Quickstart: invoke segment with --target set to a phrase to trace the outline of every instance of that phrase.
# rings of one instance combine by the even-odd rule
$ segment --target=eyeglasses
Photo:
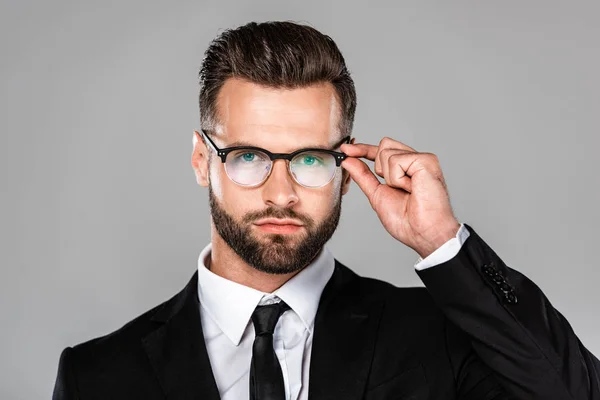
[[[333,179],[336,169],[347,156],[345,153],[319,148],[307,148],[298,150],[292,153],[273,153],[261,148],[252,146],[237,146],[220,149],[210,138],[205,130],[201,131],[224,164],[226,173],[231,180],[237,184],[248,187],[258,186],[268,178],[272,170],[273,161],[277,159],[283,159],[287,161],[289,173],[298,184],[310,188],[318,188],[326,185]],[[346,136],[335,148],[350,142],[350,136]]]

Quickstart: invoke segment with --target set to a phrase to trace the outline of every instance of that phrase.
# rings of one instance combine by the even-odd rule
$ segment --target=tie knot
[[[283,301],[278,302],[280,303],[262,306],[257,306],[252,315],[252,320],[255,328],[256,336],[267,334],[273,334],[276,325],[281,315],[291,308]]]

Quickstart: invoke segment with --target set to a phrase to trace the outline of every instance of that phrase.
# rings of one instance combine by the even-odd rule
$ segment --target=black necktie
[[[285,391],[282,371],[273,346],[273,333],[278,320],[283,313],[290,308],[285,302],[281,301],[279,303],[263,306],[257,306],[252,315],[252,320],[255,328],[256,336],[253,344],[251,365],[250,372],[250,400],[285,400]]]

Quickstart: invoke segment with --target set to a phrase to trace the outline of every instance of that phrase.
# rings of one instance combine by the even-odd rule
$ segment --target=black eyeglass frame
[[[202,130],[203,136],[207,138],[211,146],[212,146],[223,163],[225,163],[228,154],[233,151],[240,150],[252,150],[259,151],[268,155],[272,163],[275,159],[283,159],[290,161],[299,154],[305,152],[315,152],[315,151],[328,153],[334,156],[336,163],[336,167],[341,167],[341,162],[348,157],[345,153],[327,149],[317,148],[306,148],[297,150],[291,153],[273,153],[263,148],[252,146],[236,146],[224,148],[219,148],[209,137],[205,129]],[[344,144],[350,143],[351,138],[350,134],[340,141],[336,148]]]
[[[336,168],[340,167],[343,160],[344,160],[348,157],[345,153],[327,149],[319,148],[308,148],[300,149],[291,153],[273,153],[263,148],[252,146],[235,146],[221,149],[215,144],[209,136],[205,129],[201,129],[203,138],[208,139],[209,144],[215,151],[220,158],[223,164],[226,166],[226,159],[228,154],[233,151],[240,150],[249,150],[261,152],[269,156],[272,165],[274,160],[283,159],[287,161],[288,171],[295,181],[302,186],[309,188],[318,188],[327,185],[333,178],[335,174],[332,175],[329,181],[320,186],[307,186],[298,181],[296,177],[291,170],[291,160],[299,154],[306,152],[322,152],[333,155],[336,163]],[[260,182],[251,185],[247,185],[237,182],[230,177],[233,182],[241,186],[248,187],[255,187],[260,185],[266,181],[272,172],[272,168],[270,168],[267,175]],[[336,148],[345,143],[350,143],[351,138],[350,134],[337,144]]]

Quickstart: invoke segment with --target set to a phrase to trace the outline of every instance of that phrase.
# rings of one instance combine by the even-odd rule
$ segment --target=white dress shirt
[[[255,333],[251,320],[251,316],[256,306],[270,304],[284,300],[292,309],[283,314],[277,324],[274,333],[274,349],[282,368],[286,396],[286,400],[307,400],[308,394],[309,370],[313,337],[314,322],[321,294],[334,271],[334,257],[328,248],[324,247],[317,257],[305,268],[273,293],[265,293],[220,277],[206,268],[212,245],[208,244],[201,252],[198,261],[198,292],[200,304],[200,315],[206,347],[217,386],[222,400],[243,400],[249,398],[249,380],[250,364]],[[457,235],[424,259],[419,258],[414,268],[420,270],[438,265],[453,258],[469,235],[468,230],[462,224]]]

